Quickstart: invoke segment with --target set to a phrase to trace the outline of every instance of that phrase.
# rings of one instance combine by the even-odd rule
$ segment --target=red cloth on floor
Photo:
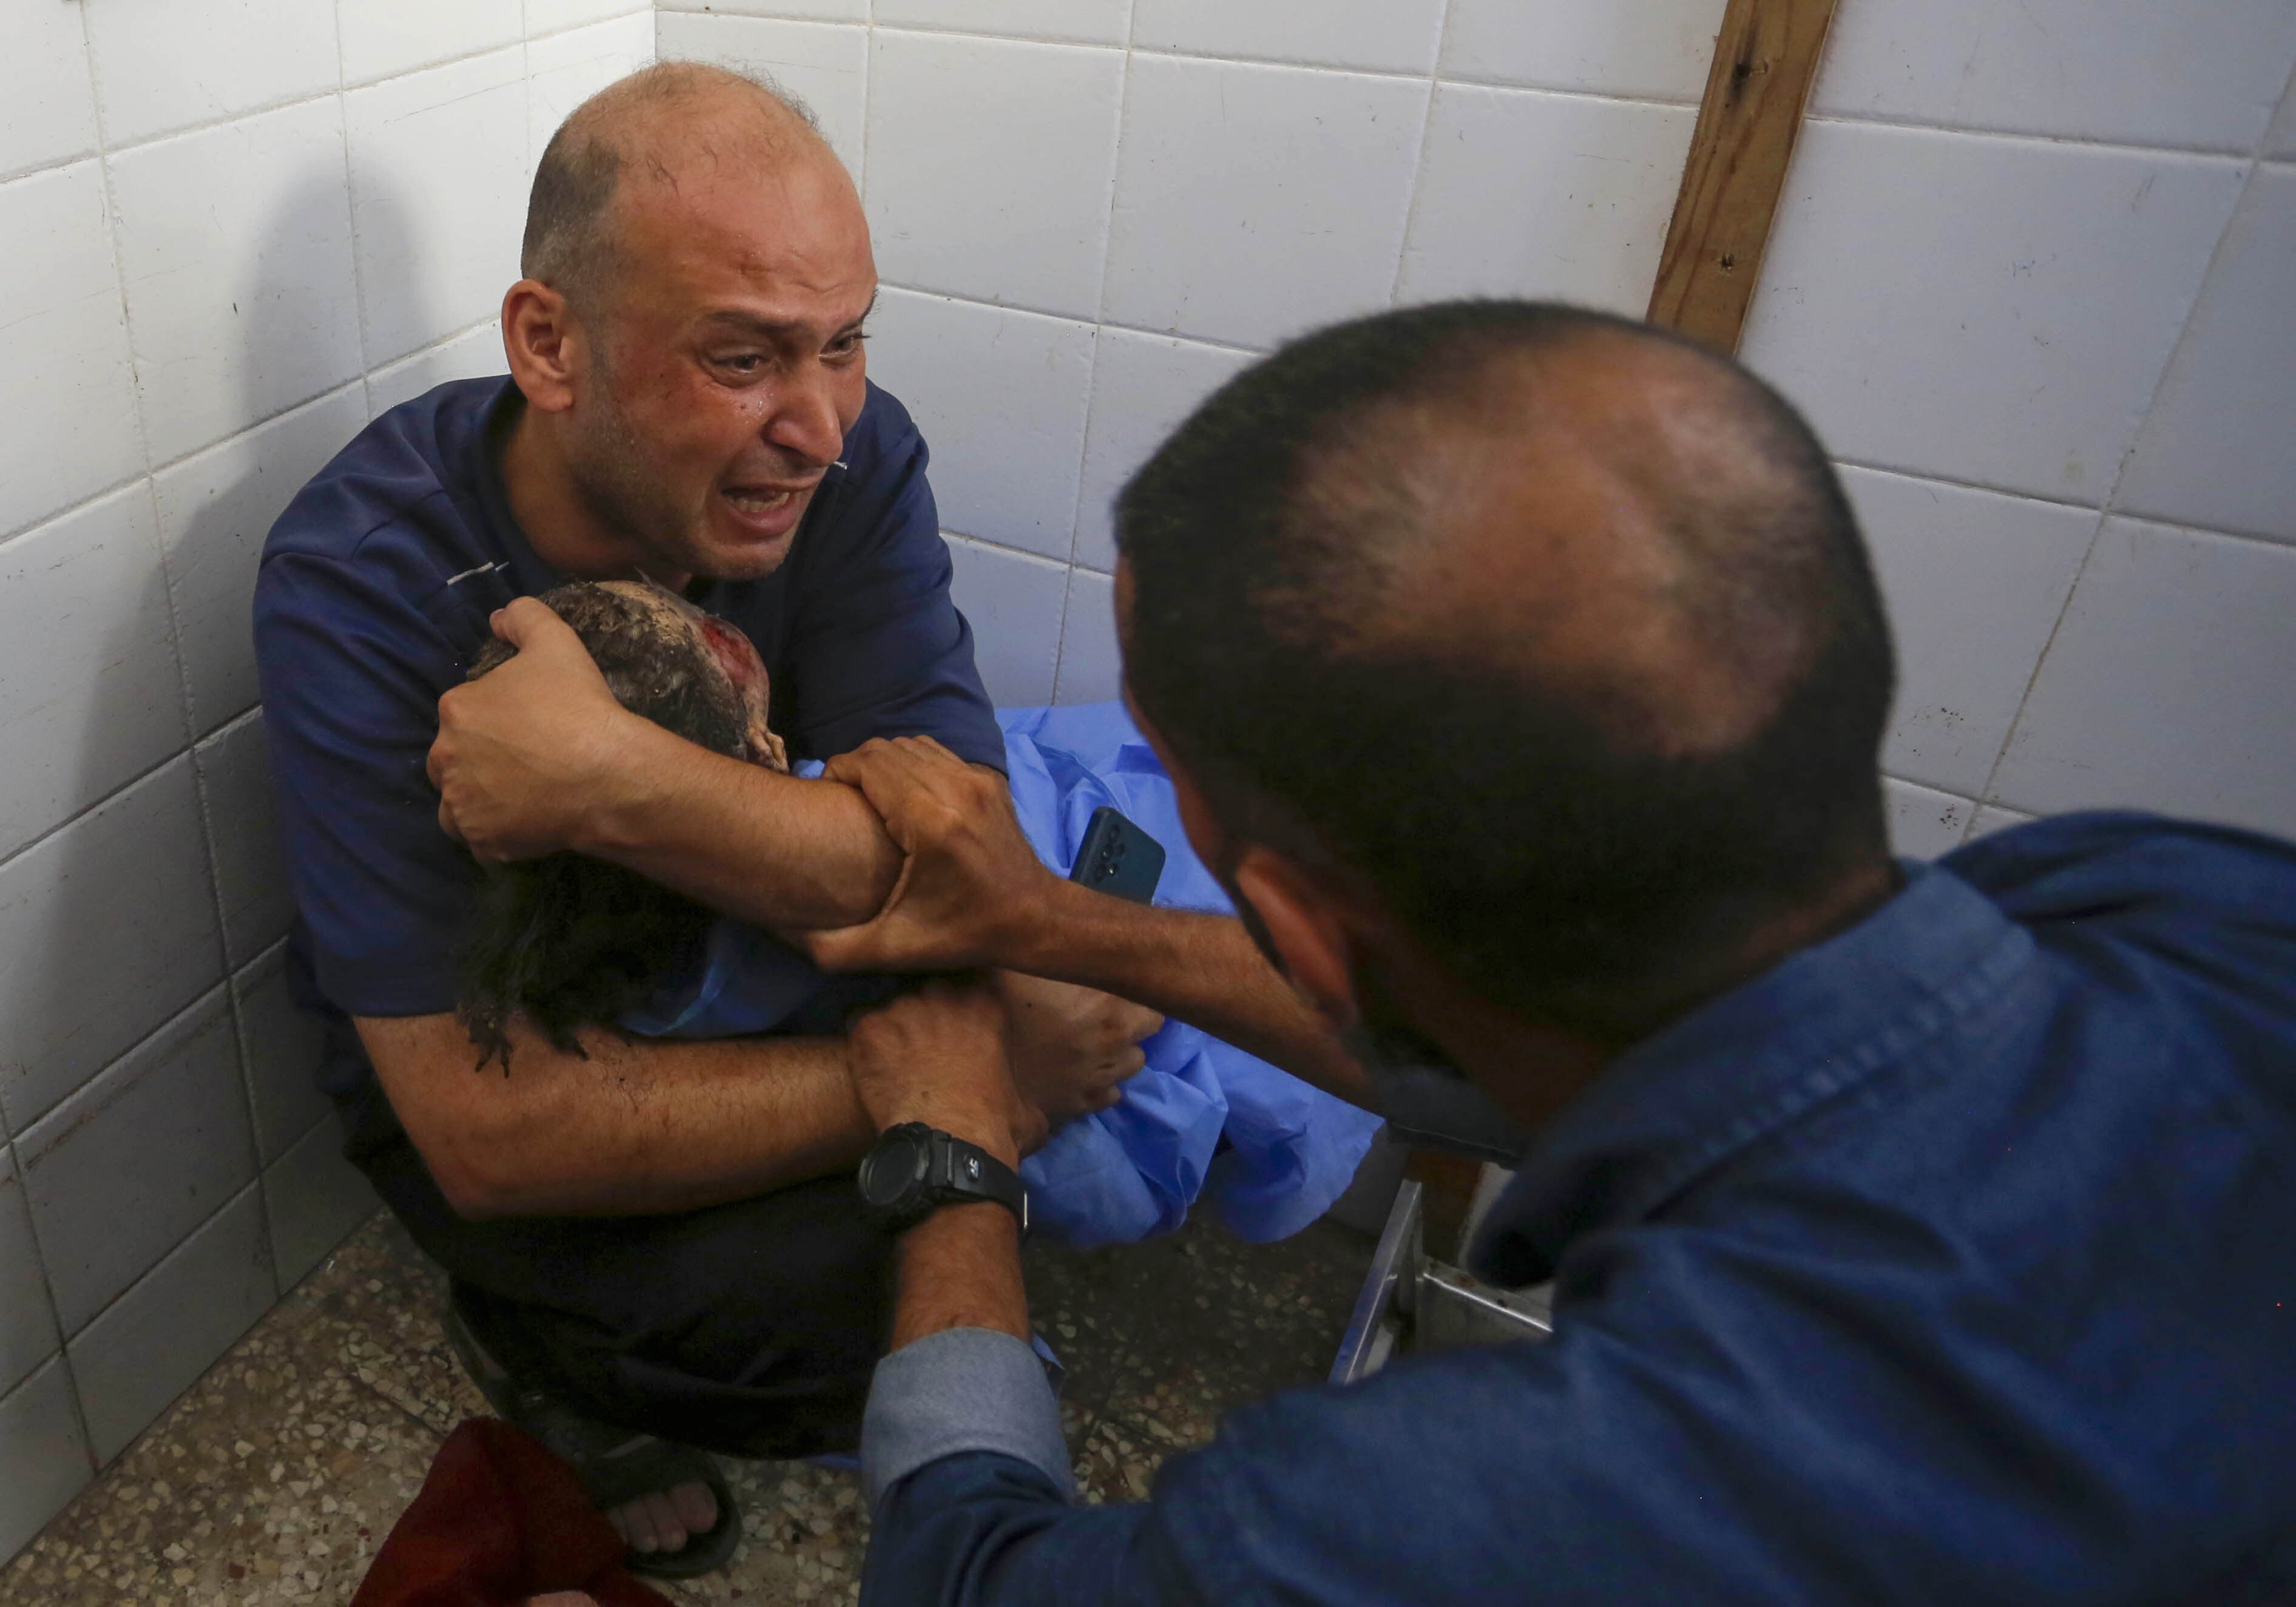
[[[497,1418],[476,1418],[459,1424],[437,1454],[421,1492],[395,1524],[355,1597],[351,1607],[522,1607],[534,1595],[569,1589],[586,1592],[603,1607],[671,1607],[665,1597],[638,1583],[623,1566],[624,1545],[586,1492],[574,1471],[530,1436]]]

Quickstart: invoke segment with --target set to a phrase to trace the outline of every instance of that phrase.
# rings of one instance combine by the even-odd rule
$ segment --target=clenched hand
[[[902,871],[882,909],[869,922],[852,927],[791,934],[821,966],[832,971],[956,969],[996,964],[1011,934],[1032,921],[1032,900],[1059,879],[1044,866],[1021,832],[1004,779],[966,763],[931,737],[879,738],[828,762],[826,777],[857,787],[883,820],[885,830],[906,857]]]
[[[534,858],[576,845],[606,785],[627,769],[621,758],[642,721],[619,706],[577,634],[543,603],[522,597],[493,616],[494,633],[518,649],[516,656],[493,673],[448,691],[439,701],[439,733],[428,755],[427,772],[440,793],[439,824],[484,861]]]

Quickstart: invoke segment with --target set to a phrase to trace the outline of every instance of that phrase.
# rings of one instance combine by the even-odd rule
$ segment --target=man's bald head
[[[642,69],[591,96],[564,121],[545,149],[534,180],[521,253],[521,274],[561,291],[579,308],[593,307],[613,277],[616,202],[627,183],[676,184],[689,163],[746,164],[764,172],[798,162],[836,161],[804,102],[764,80],[702,63],[671,61]]]
[[[1691,996],[1743,936],[1884,853],[1875,760],[1893,675],[1887,631],[1851,515],[1817,444],[1787,404],[1737,365],[1667,333],[1601,315],[1529,303],[1466,303],[1400,312],[1311,335],[1242,375],[1200,409],[1124,491],[1118,521],[1128,585],[1127,683],[1234,832],[1352,867],[1423,944],[1491,998],[1614,1035]]]

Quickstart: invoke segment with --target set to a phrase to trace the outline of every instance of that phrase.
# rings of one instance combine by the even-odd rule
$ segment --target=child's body
[[[1127,1083],[1118,1105],[1066,1124],[1022,1167],[1037,1222],[1075,1243],[1130,1241],[1177,1226],[1207,1185],[1229,1227],[1255,1241],[1284,1237],[1319,1216],[1351,1179],[1378,1119],[1177,1021],[1149,1040],[1147,1068]],[[905,980],[886,976],[831,977],[762,930],[714,914],[615,865],[563,857],[491,873],[469,975],[488,978],[490,992],[463,999],[465,1021],[493,1020],[535,1004],[501,981],[514,972],[562,1027],[603,1023],[636,1036],[712,1038],[775,1032],[839,1032],[849,1007],[890,996]],[[745,639],[657,588],[589,586],[619,599],[561,606],[569,586],[545,598],[576,627],[623,704],[718,750],[789,768],[780,743],[766,727],[767,677]],[[1002,712],[1015,811],[1045,863],[1065,872],[1095,808],[1112,803],[1160,840],[1169,854],[1157,901],[1167,906],[1226,911],[1224,893],[1188,848],[1169,780],[1119,704]],[[595,930],[619,909],[641,912],[644,929],[611,943]],[[504,965],[505,934],[515,934],[529,963]],[[712,625],[735,643],[713,641]]]

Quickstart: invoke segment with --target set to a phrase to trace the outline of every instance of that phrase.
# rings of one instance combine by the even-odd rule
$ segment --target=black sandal
[[[640,1497],[692,1482],[704,1485],[712,1492],[719,1513],[715,1524],[673,1552],[625,1551],[625,1565],[634,1573],[670,1579],[696,1578],[724,1567],[741,1541],[741,1516],[728,1483],[713,1457],[700,1449],[588,1419],[531,1388],[521,1387],[480,1344],[456,1301],[450,1299],[441,1324],[463,1366],[487,1401],[503,1418],[535,1438],[573,1468],[594,1503],[604,1513]]]

